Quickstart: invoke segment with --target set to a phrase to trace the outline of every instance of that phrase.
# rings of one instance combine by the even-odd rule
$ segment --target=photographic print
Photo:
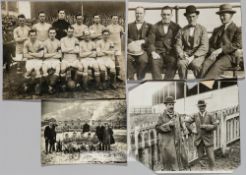
[[[128,81],[158,80],[193,80],[197,79],[202,80],[235,79],[244,79],[244,74],[243,53],[241,23],[241,7],[240,2],[224,3],[191,3],[174,3],[170,1],[164,3],[150,2],[128,2],[128,24],[127,69],[127,77]]]
[[[140,162],[157,173],[164,173],[173,171],[185,173],[203,173],[207,172],[214,173],[232,173],[240,164],[240,121],[238,91],[237,81],[209,81],[193,82],[189,83],[177,81],[167,81],[165,82],[146,82],[130,90],[129,95],[130,144],[131,154]]]
[[[124,47],[125,5],[125,1],[44,1],[1,1],[2,17],[3,51],[3,99],[54,99],[65,98],[90,99],[113,98],[125,98],[125,60]]]
[[[87,163],[94,164],[126,164],[127,160],[127,130],[126,107],[126,100],[89,100],[87,101],[67,101],[63,102],[49,101],[43,101],[42,106],[41,133],[41,164],[44,166],[50,165]]]

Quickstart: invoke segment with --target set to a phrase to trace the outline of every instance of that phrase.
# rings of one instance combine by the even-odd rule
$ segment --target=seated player
[[[48,85],[48,92],[52,94],[53,93],[55,92],[55,85],[56,85],[59,78],[60,68],[60,59],[62,55],[61,52],[60,40],[56,39],[56,31],[54,28],[50,28],[48,31],[48,39],[44,41],[43,46],[44,44],[44,59],[42,68],[43,72],[43,78],[44,76],[46,80]]]
[[[38,96],[41,92],[41,76],[42,60],[44,55],[43,48],[41,41],[37,40],[37,31],[32,29],[28,32],[29,38],[29,39],[25,41],[23,51],[23,56],[25,60],[26,58],[26,66],[25,64],[26,71],[25,76],[24,76],[26,80],[24,84],[24,89],[25,93],[28,89],[31,82],[35,84],[35,92]],[[31,77],[34,81],[30,81]]]
[[[99,66],[101,77],[101,82],[103,83],[104,89],[105,87],[106,73],[108,73],[109,77],[109,85],[112,89],[116,89],[116,79],[115,60],[115,54],[113,42],[110,40],[109,39],[110,35],[110,31],[108,29],[104,29],[102,32],[102,40],[99,40],[97,43],[97,61]],[[106,72],[107,71],[109,72]]]
[[[61,40],[61,50],[63,54],[63,58],[61,62],[61,81],[63,89],[67,87],[66,86],[65,84],[67,80],[69,88],[75,88],[76,83],[77,79],[76,76],[77,72],[81,71],[84,69],[83,68],[79,66],[82,64],[79,64],[78,56],[79,52],[79,43],[78,39],[73,36],[74,30],[74,28],[70,26],[68,29],[67,34],[67,36],[63,37]],[[71,68],[75,70],[75,74],[72,75],[72,71],[67,71],[72,69]]]
[[[98,88],[101,89],[100,82],[100,76],[99,67],[97,62],[95,58],[96,58],[96,44],[91,39],[91,35],[90,31],[86,30],[88,31],[84,31],[84,40],[80,42],[80,55],[79,53],[80,58],[80,62],[82,65],[83,69],[82,78],[83,82],[83,86],[86,91],[88,91],[88,69],[92,69],[94,72],[95,79],[96,83],[96,87],[100,87]]]

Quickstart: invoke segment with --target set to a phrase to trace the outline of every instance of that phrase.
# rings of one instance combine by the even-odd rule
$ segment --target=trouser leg
[[[186,60],[179,60],[177,64],[178,66],[178,72],[180,80],[186,80],[187,78],[187,73],[188,65],[188,61]]]
[[[220,75],[222,75],[224,71],[231,67],[232,66],[231,63],[231,57],[229,55],[225,55],[218,58],[218,59],[212,66],[208,72],[205,76],[205,79],[216,79],[220,78]]]
[[[161,80],[162,78],[162,72],[163,64],[163,60],[162,58],[158,59],[153,59],[152,57],[152,62],[151,66],[152,72],[152,79],[155,80]]]
[[[202,161],[202,157],[204,156],[205,147],[203,142],[202,140],[198,146],[197,147],[198,159],[199,165],[200,163],[201,168],[204,168],[205,165],[204,164]]]
[[[137,61],[136,59],[137,63],[137,79],[140,80],[144,79],[145,77],[146,71],[148,60],[148,56],[146,52],[145,51],[142,55],[138,56]]]
[[[166,66],[166,70],[164,79],[167,80],[173,80],[175,76],[177,69],[177,62],[175,57],[171,55],[162,55],[163,59],[164,59],[164,63]]]
[[[204,61],[205,57],[202,56],[202,57],[195,58],[190,64],[189,67],[193,72],[193,73],[195,77],[196,78],[200,78],[201,68],[202,70],[202,65]]]
[[[206,151],[208,158],[209,170],[211,170],[211,172],[214,168],[215,162],[214,150],[213,146],[208,146],[207,148],[206,146]]]
[[[136,68],[135,67],[136,61],[134,57],[130,55],[127,55],[127,78],[130,80],[134,80],[134,75],[136,72]]]

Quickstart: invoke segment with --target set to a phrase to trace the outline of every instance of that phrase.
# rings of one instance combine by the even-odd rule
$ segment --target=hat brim
[[[222,10],[224,11],[219,11],[215,13],[219,15],[221,14],[226,13],[236,14],[235,13],[237,12],[233,10]]]
[[[197,11],[193,12],[188,12],[184,13],[184,16],[187,16],[189,14],[196,13],[198,16],[200,13],[200,11]]]
[[[198,107],[204,106],[208,105],[206,103],[204,104],[197,104]]]
[[[177,102],[175,101],[171,101],[173,102],[163,102],[164,104],[171,103],[173,104]]]
[[[142,51],[138,53],[133,53],[128,51],[128,54],[131,55],[135,56],[139,56],[143,54],[143,51]]]

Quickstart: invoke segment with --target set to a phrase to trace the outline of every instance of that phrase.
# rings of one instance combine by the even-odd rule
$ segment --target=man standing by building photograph
[[[39,11],[39,22],[35,24],[34,24],[32,28],[36,30],[37,32],[37,36],[38,40],[42,41],[42,42],[46,40],[47,38],[48,40],[48,31],[50,27],[51,29],[51,24],[50,24],[46,22],[45,23],[46,17],[46,16],[45,12],[41,11],[40,13]]]
[[[200,13],[196,8],[195,6],[191,5],[186,7],[186,11],[184,14],[188,22],[188,26],[187,24],[183,29],[181,29],[178,35],[177,43],[175,45],[176,50],[178,57],[178,66],[179,78],[182,80],[186,80],[187,78],[188,69],[191,69],[193,71],[195,78],[199,78],[200,71],[203,63],[207,54],[209,47],[209,43],[208,38],[207,31],[205,27],[197,23],[197,20]]]
[[[166,67],[164,79],[167,80],[173,80],[175,76],[177,68],[177,60],[175,51],[175,47],[174,47],[177,39],[176,38],[180,29],[181,29],[179,25],[171,21],[173,14],[173,10],[170,6],[166,6],[162,8],[161,13],[162,20],[156,23],[150,33],[149,38],[149,52],[151,53],[152,61],[152,76],[153,80],[161,80],[164,66]]]
[[[233,21],[233,16],[236,12],[237,11],[233,10],[231,5],[229,4],[224,4],[220,6],[219,11],[215,14],[219,15],[222,25],[217,28],[215,28],[212,35],[210,39],[210,56],[205,60],[201,74],[201,77],[207,79],[216,79],[221,78],[220,76],[222,75],[224,71],[233,66],[238,64],[236,60],[239,55],[242,55],[241,51],[242,47],[242,37],[241,28],[236,25]]]
[[[175,101],[173,97],[172,96],[168,96],[167,98],[166,96],[164,103],[166,108],[163,113],[159,116],[159,119],[157,123],[156,128],[158,135],[158,144],[160,152],[161,163],[163,167],[163,170],[168,171],[177,171],[184,170],[188,168],[188,161],[187,152],[185,151],[184,144],[182,139],[182,135],[185,135],[186,138],[188,134],[188,131],[183,120],[181,118],[180,114],[179,114],[174,111],[174,107]]]
[[[201,167],[202,169],[205,166],[201,160],[204,155],[205,150],[208,158],[209,170],[213,170],[215,165],[214,146],[214,135],[213,131],[216,129],[217,125],[217,121],[214,115],[206,111],[206,102],[203,100],[199,100],[197,104],[199,111],[199,112],[195,114],[190,117],[185,119],[185,122],[188,124],[195,123],[196,128],[197,132],[195,140],[195,145],[197,148],[198,156]]]

